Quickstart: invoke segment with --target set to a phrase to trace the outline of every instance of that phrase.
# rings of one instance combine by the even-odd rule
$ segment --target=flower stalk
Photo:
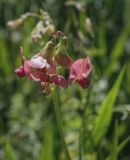
[[[67,160],[71,160],[67,146],[66,142],[65,141],[62,124],[62,120],[59,108],[58,103],[58,101],[56,88],[55,86],[52,92],[52,94],[54,105],[55,114],[58,128],[60,136],[61,136],[62,141],[64,148],[66,154]]]

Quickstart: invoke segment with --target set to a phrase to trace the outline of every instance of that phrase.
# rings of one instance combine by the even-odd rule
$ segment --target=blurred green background
[[[62,31],[69,37],[68,54],[75,59],[89,55],[91,57],[93,65],[93,71],[91,75],[91,83],[89,89],[83,90],[75,84],[66,90],[58,89],[59,105],[63,119],[65,136],[72,160],[130,160],[130,143],[128,142],[130,138],[130,75],[130,0],[76,0],[78,1],[70,0],[0,0],[0,160],[65,160],[64,151],[58,131],[54,114],[53,102],[51,96],[47,97],[42,95],[38,95],[39,85],[26,79],[20,79],[14,74],[14,70],[20,65],[19,48],[21,45],[23,47],[26,57],[30,58],[43,47],[41,43],[34,43],[31,38],[31,32],[38,22],[36,18],[27,20],[21,28],[13,31],[6,25],[8,21],[18,18],[23,14],[27,12],[39,13],[40,9],[46,10],[50,16],[56,29]],[[42,38],[45,42],[51,37],[46,35]],[[121,69],[125,66],[125,72]]]

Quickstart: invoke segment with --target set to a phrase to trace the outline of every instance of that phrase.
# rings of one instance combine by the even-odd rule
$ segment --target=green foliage
[[[111,152],[110,156],[105,160],[117,160],[118,158],[117,157],[121,151],[122,151],[126,144],[130,141],[130,137],[126,138],[123,142],[120,142],[122,143],[118,145],[119,133],[118,127],[116,123],[115,129],[115,133],[113,139],[113,144],[111,148]]]
[[[8,141],[5,145],[5,150],[4,148],[5,154],[5,159],[8,160],[15,160],[13,150],[9,142]]]
[[[43,159],[53,160],[54,159],[53,156],[54,156],[53,149],[54,144],[52,143],[54,143],[53,140],[54,142],[53,135],[53,127],[51,123],[52,122],[47,122],[45,131],[43,131],[43,137],[44,141],[41,147],[40,154],[38,160],[45,160]]]
[[[130,140],[130,136],[128,137],[118,146],[117,150],[118,154],[122,151],[125,146]]]
[[[129,99],[130,93],[130,33],[130,0],[79,0],[75,1],[63,0],[43,0],[31,1],[24,0],[20,1],[14,0],[0,0],[0,29],[0,159],[13,160],[65,160],[66,155],[63,140],[59,133],[56,118],[54,115],[54,108],[51,96],[47,97],[38,93],[39,85],[40,84],[26,80],[17,78],[14,73],[15,68],[21,64],[21,60],[19,54],[19,47],[22,46],[26,57],[29,58],[41,50],[46,42],[50,39],[50,34],[43,34],[41,39],[37,42],[32,40],[32,35],[37,36],[42,33],[37,26],[41,20],[44,30],[49,23],[49,27],[55,26],[56,30],[61,30],[67,35],[69,40],[67,52],[74,60],[83,57],[90,56],[93,64],[93,72],[90,78],[90,86],[86,91],[74,84],[66,90],[58,89],[58,106],[61,112],[63,124],[64,139],[67,145],[71,159],[90,160],[114,160],[118,159],[125,160],[129,160],[130,136],[130,126],[129,122],[130,110],[130,103]],[[39,14],[39,18],[30,17],[16,30],[11,30],[7,24],[8,20],[19,19],[24,14],[25,16],[27,12]],[[41,16],[43,14],[42,10],[46,11],[49,16]],[[113,126],[115,121],[118,121],[118,125]],[[68,76],[68,73],[64,73]]]
[[[119,92],[119,90],[123,77],[125,68],[123,68],[116,81],[112,88],[109,92],[107,96],[101,105],[99,109],[99,112],[96,118],[95,119],[94,127],[93,132],[93,137],[95,144],[95,145],[99,145],[98,144],[103,137],[106,132],[108,128],[112,117],[113,109],[114,104],[117,96]]]
[[[11,71],[12,67],[10,62],[9,59],[10,58],[8,54],[8,50],[5,42],[1,37],[0,39],[0,54],[1,52],[0,59],[1,59],[0,68],[4,68],[3,73],[3,74],[7,75],[11,73]]]
[[[130,32],[130,26],[129,25],[125,27],[121,32],[118,38],[117,37],[117,41],[114,46],[112,50],[111,56],[112,54],[112,59],[113,61],[117,61],[122,55],[124,50],[124,46],[128,37],[128,36]]]
[[[57,125],[60,135],[62,142],[64,146],[64,149],[66,154],[65,155],[67,159],[67,160],[71,160],[68,149],[67,150],[67,145],[65,141],[64,136],[62,121],[61,117],[62,117],[60,113],[58,102],[58,100],[56,88],[54,88],[52,92],[53,99],[54,103],[54,108],[56,117]]]
[[[107,159],[110,160],[117,160],[118,159],[117,155],[118,157],[118,136],[119,138],[118,133],[119,135],[118,130],[118,126],[116,121],[115,128],[115,130],[113,139],[113,143],[111,147],[111,153],[109,158]]]

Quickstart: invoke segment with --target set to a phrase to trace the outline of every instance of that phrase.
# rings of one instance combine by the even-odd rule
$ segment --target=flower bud
[[[70,68],[70,67],[72,63],[72,61],[70,57],[68,56],[66,47],[67,47],[68,38],[64,36],[65,37],[61,37],[60,41],[57,46],[57,49],[55,55],[56,62],[60,65],[65,68]]]
[[[45,46],[39,53],[39,56],[44,57],[42,58],[49,59],[53,57],[53,56],[55,45],[52,41],[49,41]]]
[[[72,64],[72,62],[71,58],[67,55],[60,53],[62,54],[59,54],[55,56],[56,62],[60,65],[65,68],[68,68],[69,69]]]
[[[22,66],[18,68],[15,70],[15,72],[18,77],[22,77],[26,76],[26,74],[24,68]]]
[[[49,96],[51,92],[51,87],[49,83],[41,82],[41,89],[43,93],[47,96]]]
[[[8,21],[7,26],[9,26],[12,30],[16,30],[20,28],[21,27],[23,23],[23,19],[18,19],[14,20]]]

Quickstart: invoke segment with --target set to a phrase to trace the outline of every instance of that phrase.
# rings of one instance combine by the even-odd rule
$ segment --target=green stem
[[[60,112],[58,104],[58,101],[56,88],[54,88],[54,90],[52,92],[53,99],[54,105],[55,114],[57,122],[59,132],[64,146],[64,151],[65,149],[66,156],[68,160],[71,160],[68,149],[67,150],[67,146],[64,138],[63,128],[62,125],[62,121]]]

